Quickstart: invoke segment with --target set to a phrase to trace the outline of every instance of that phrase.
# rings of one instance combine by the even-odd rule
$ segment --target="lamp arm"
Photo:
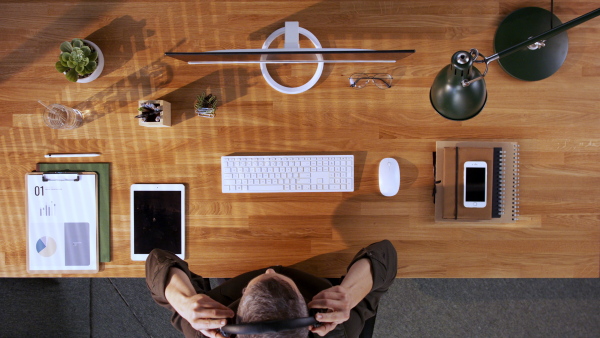
[[[498,59],[499,57],[495,54],[487,58],[484,55],[480,54],[478,50],[473,48],[470,51],[471,56],[474,63],[485,63],[486,68],[485,69],[485,70],[481,75],[470,80],[462,79],[461,83],[463,87],[466,87],[475,82],[484,78],[486,75],[488,71],[489,67],[489,63]],[[481,60],[477,60],[477,59],[480,55],[483,59]]]
[[[489,56],[488,58],[478,53],[477,49],[471,49],[471,53],[474,57],[473,62],[486,64],[486,69],[482,75],[469,81],[463,80],[463,86],[467,86],[474,82],[483,78],[486,74],[488,70],[488,64],[499,59],[499,58],[504,57],[526,48],[535,43],[541,41],[545,41],[565,31],[600,15],[600,7],[579,17],[551,29],[543,33],[528,39],[504,50]],[[484,60],[476,60],[478,56],[482,56]]]

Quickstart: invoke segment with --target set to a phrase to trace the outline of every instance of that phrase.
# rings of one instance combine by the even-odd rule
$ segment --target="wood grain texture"
[[[111,163],[111,216],[112,262],[103,265],[96,277],[144,277],[144,264],[129,259],[129,186],[134,183],[185,183],[187,188],[188,260],[193,270],[207,277],[231,277],[243,272],[271,265],[293,265],[324,277],[340,276],[357,249],[387,237],[398,249],[398,277],[600,277],[600,232],[600,19],[591,20],[569,31],[569,54],[563,67],[549,79],[533,83],[515,80],[493,62],[486,78],[489,94],[484,112],[470,121],[456,122],[443,119],[431,107],[428,96],[433,79],[455,51],[477,48],[485,55],[492,54],[495,29],[504,17],[518,8],[533,6],[549,9],[549,1],[451,1],[433,0],[389,1],[260,1],[238,0],[204,1],[1,1],[0,8],[0,100],[2,107],[0,130],[0,204],[0,276],[26,276],[24,177],[49,152],[101,152],[100,161]],[[512,224],[440,224],[434,222],[432,153],[438,139],[517,141],[521,146],[521,220]],[[257,65],[190,65],[162,55],[167,51],[200,51],[234,48],[259,48],[268,35],[287,21],[296,21],[317,36],[323,47],[390,49],[416,49],[416,53],[393,65],[359,64],[326,65],[323,77],[314,88],[300,95],[283,95],[267,86]],[[356,190],[351,193],[292,194],[221,194],[220,156],[236,153],[296,153],[353,153],[356,157]],[[77,37],[91,40],[101,47],[107,62],[101,78],[89,84],[70,83],[54,69],[60,42]],[[38,99],[69,105],[85,111],[86,123],[76,130],[51,130],[44,125]],[[139,99],[160,99],[172,102],[172,128],[144,128],[137,125],[136,106]],[[402,172],[401,191],[391,199],[381,196],[378,189],[378,162],[387,156],[398,159]],[[349,89],[347,77],[354,72],[387,72],[394,75],[393,87],[384,91],[372,86],[359,90]],[[269,67],[283,85],[298,85],[311,78],[315,65]],[[204,91],[212,92],[221,100],[215,120],[196,117],[193,111],[194,97]],[[564,22],[597,8],[596,1],[555,1],[555,14]]]

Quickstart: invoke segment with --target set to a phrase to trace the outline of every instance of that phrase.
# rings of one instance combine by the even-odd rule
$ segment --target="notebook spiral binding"
[[[514,154],[512,162],[513,170],[513,176],[512,199],[512,219],[515,221],[519,219],[519,198],[520,184],[519,180],[520,162],[520,146],[515,143],[513,151]]]
[[[506,169],[505,167],[506,163],[506,151],[500,150],[498,156],[499,168],[498,187],[499,185],[498,193],[499,197],[498,212],[499,215],[504,215],[505,207],[504,203],[506,194],[506,177],[505,179]]]

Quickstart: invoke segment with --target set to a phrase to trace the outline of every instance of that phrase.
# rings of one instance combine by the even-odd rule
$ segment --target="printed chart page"
[[[97,213],[98,207],[96,173],[47,175],[37,174],[28,174],[26,179],[27,183],[28,221],[27,265],[29,273],[56,272],[74,273],[83,272],[97,272],[99,267],[98,258]]]

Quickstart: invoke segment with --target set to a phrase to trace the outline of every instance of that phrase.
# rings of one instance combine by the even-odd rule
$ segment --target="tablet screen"
[[[155,248],[167,250],[176,254],[182,254],[182,209],[182,191],[133,191],[133,227],[134,235],[133,254],[148,254]]]

